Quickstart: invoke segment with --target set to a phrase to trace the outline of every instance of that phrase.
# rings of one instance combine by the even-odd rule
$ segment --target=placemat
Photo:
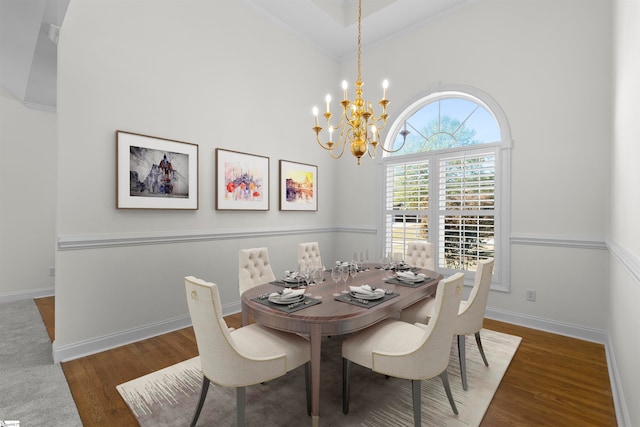
[[[431,282],[432,281],[436,279],[432,278],[425,278],[425,280],[419,282],[411,283],[403,281],[400,280],[394,277],[385,279],[384,278],[384,282],[396,285],[414,288],[416,288]]]
[[[375,300],[363,300],[357,299],[347,293],[333,298],[336,299],[335,300],[355,305],[366,308],[370,308],[389,300],[397,296],[400,295],[396,293],[386,294],[383,298]]]
[[[262,299],[256,297],[252,299],[252,300],[272,308],[274,308],[284,312],[290,313],[298,311],[312,306],[320,303],[323,301],[313,298],[307,297],[303,300],[297,303],[293,303],[288,305],[280,304],[273,303],[268,300],[268,298]]]

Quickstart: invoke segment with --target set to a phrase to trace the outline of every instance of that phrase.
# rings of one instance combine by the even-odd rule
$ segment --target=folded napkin
[[[416,274],[411,271],[407,271],[403,272],[399,271],[395,274],[401,279],[406,279],[413,280],[426,279],[426,275],[422,273]]]
[[[292,300],[296,300],[300,299],[300,296],[305,294],[305,289],[296,290],[289,288],[282,289],[282,293],[275,292],[270,294],[270,298],[276,298],[281,301]]]
[[[350,286],[350,291],[355,294],[357,295],[368,296],[378,296],[386,294],[384,289],[372,289],[370,285],[363,285],[361,286]]]

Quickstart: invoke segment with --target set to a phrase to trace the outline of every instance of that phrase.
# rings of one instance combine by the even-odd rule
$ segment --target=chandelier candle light
[[[318,117],[319,112],[317,107],[313,107],[313,113],[315,117],[315,125],[312,129],[316,134],[316,140],[321,147],[328,151],[332,158],[339,159],[344,154],[347,143],[349,143],[351,153],[357,158],[357,164],[360,165],[360,159],[365,153],[374,159],[376,155],[377,147],[380,141],[380,130],[384,129],[388,118],[387,109],[389,101],[386,97],[386,91],[388,87],[388,81],[384,79],[382,99],[378,102],[382,107],[382,112],[379,117],[375,117],[372,104],[362,98],[363,86],[361,75],[361,4],[362,0],[358,0],[358,32],[357,55],[357,80],[355,84],[356,99],[352,102],[348,99],[348,85],[345,79],[342,83],[343,94],[342,107],[342,115],[339,125],[335,128],[331,123],[332,114],[330,110],[331,96],[327,95],[325,99],[326,103],[326,111],[324,115],[327,123],[329,139],[326,143],[321,142],[320,133],[323,129],[319,124]],[[339,131],[337,144],[333,140],[333,133]],[[388,151],[381,145],[382,150]],[[394,151],[398,151],[401,147]]]

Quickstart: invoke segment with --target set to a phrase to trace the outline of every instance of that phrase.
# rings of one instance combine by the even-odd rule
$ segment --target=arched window
[[[508,290],[506,269],[508,265],[509,195],[509,165],[511,143],[507,121],[498,105],[487,95],[475,89],[457,87],[433,92],[415,102],[404,110],[392,125],[385,141],[386,152],[383,161],[385,187],[383,248],[388,253],[404,253],[408,240],[427,240],[434,244],[437,271],[446,275],[459,271],[474,273],[479,260],[495,257],[494,289]]]

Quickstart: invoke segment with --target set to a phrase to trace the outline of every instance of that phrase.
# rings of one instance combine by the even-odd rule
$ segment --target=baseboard
[[[63,346],[58,346],[54,340],[52,350],[54,363],[64,362],[76,359],[122,346],[191,326],[191,320],[189,314],[164,321],[151,324],[88,340]]]
[[[580,339],[605,345],[608,343],[608,332],[573,324],[560,322],[519,313],[496,309],[486,307],[485,317],[496,320],[557,334]]]
[[[98,353],[160,335],[192,326],[190,315],[186,315],[147,325],[81,342],[63,346],[58,346],[55,341],[52,346],[52,350],[54,363],[65,362]],[[222,306],[224,316],[236,313],[241,311],[241,302]]]
[[[631,419],[621,385],[622,384],[616,362],[616,359],[613,348],[613,344],[609,336],[608,344],[605,347],[607,362],[613,397],[618,427],[632,426]]]
[[[23,300],[30,299],[35,299],[45,297],[53,296],[55,294],[55,290],[52,286],[51,288],[46,288],[34,289],[23,291],[12,292],[8,293],[0,294],[0,304]]]

